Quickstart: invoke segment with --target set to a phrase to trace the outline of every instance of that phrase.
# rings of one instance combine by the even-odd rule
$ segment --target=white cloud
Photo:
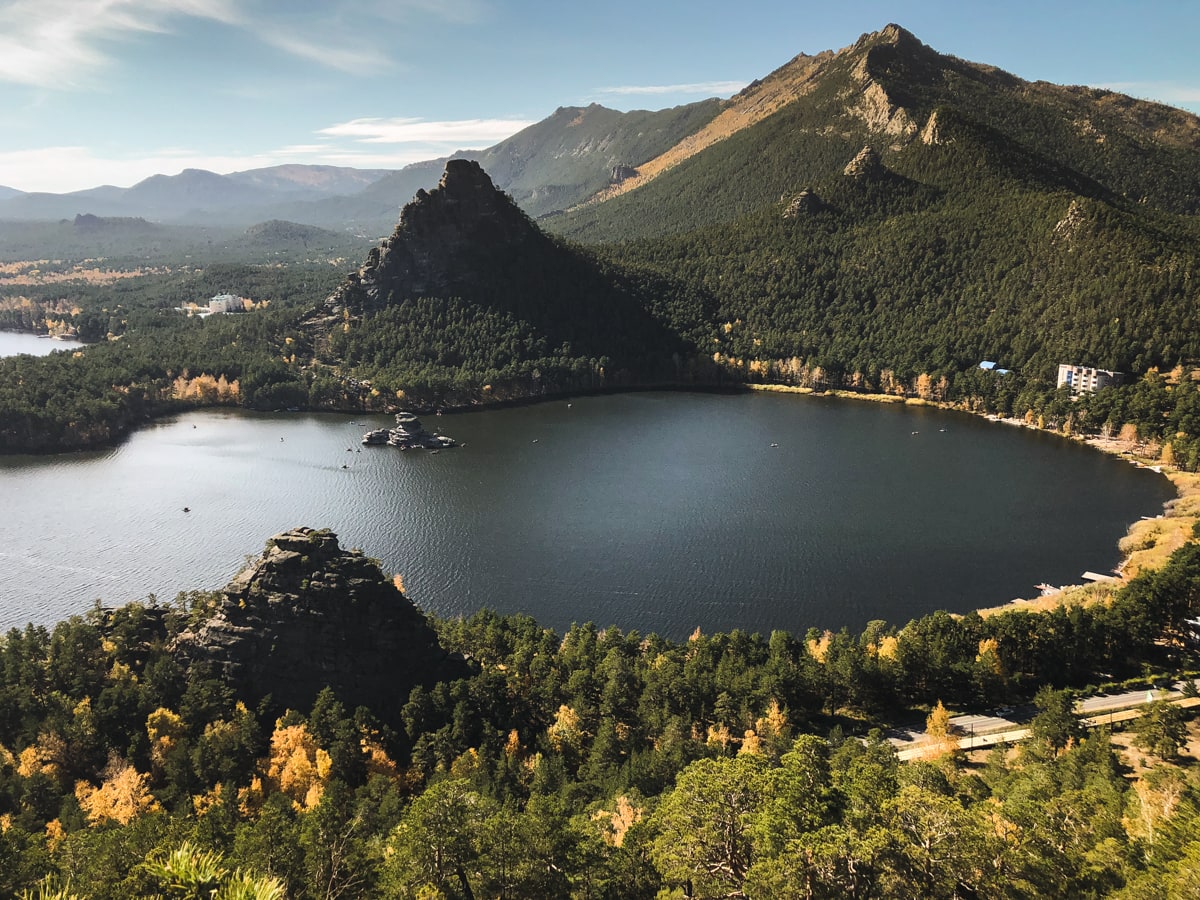
[[[706,82],[665,85],[635,85],[600,88],[595,92],[599,95],[655,95],[676,94],[710,96],[718,96],[736,93],[747,85],[747,81],[711,81]]]
[[[0,80],[47,87],[73,87],[82,76],[108,64],[112,58],[100,48],[105,43],[133,33],[166,31],[171,20],[179,16],[189,16],[233,24],[240,20],[232,0],[10,0],[0,4]]]
[[[455,145],[450,149],[466,149],[490,145],[510,136],[534,123],[528,120],[504,119],[475,119],[444,121],[428,121],[418,118],[360,118],[321,129],[317,133],[330,136],[350,138],[360,143],[385,144],[431,143]]]
[[[455,24],[475,24],[485,19],[487,14],[487,5],[479,0],[373,0],[363,14],[394,22],[406,22],[410,20],[413,13],[430,15]]]

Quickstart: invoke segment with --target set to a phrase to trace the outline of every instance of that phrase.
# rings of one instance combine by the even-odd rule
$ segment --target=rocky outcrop
[[[857,101],[847,109],[848,114],[861,119],[870,131],[907,139],[917,133],[917,127],[905,109],[893,103],[882,85],[876,81],[867,81]]]
[[[173,647],[192,677],[215,677],[230,685],[238,696],[254,705],[268,697],[273,708],[307,711],[320,691],[328,686],[349,709],[364,705],[384,720],[395,724],[412,688],[462,676],[467,664],[443,651],[425,617],[381,571],[378,564],[357,550],[342,550],[334,533],[301,527],[273,536],[260,557],[247,565],[222,591],[220,603],[208,619],[180,633]]]
[[[613,184],[618,184],[630,178],[638,176],[638,170],[634,167],[626,165],[616,165],[612,167],[610,174],[610,182]]]
[[[547,240],[508,196],[497,189],[477,162],[465,159],[449,159],[439,186],[431,191],[419,190],[414,199],[403,208],[398,225],[391,236],[370,251],[365,264],[325,302],[329,312],[336,313],[344,306],[355,312],[376,310],[408,298],[426,296],[472,296],[484,271],[481,260],[516,259],[528,253],[535,244],[547,244]]]
[[[396,427],[389,429],[379,429],[365,433],[362,439],[363,445],[388,445],[397,447],[402,450],[417,449],[428,449],[435,450],[457,446],[457,442],[447,436],[428,432],[414,413],[402,411],[396,414]]]
[[[1070,203],[1063,218],[1056,223],[1053,230],[1053,242],[1069,243],[1074,240],[1085,226],[1087,219],[1085,208],[1080,199],[1074,198]]]
[[[939,117],[938,110],[934,110],[930,115],[925,125],[921,131],[920,138],[925,145],[932,146],[939,146],[949,142],[947,137],[943,133],[943,129]]]
[[[876,177],[883,174],[885,170],[877,152],[869,146],[865,146],[845,167],[843,174],[850,177],[857,178]]]
[[[810,190],[804,189],[789,202],[783,213],[783,219],[795,219],[818,212],[824,205],[819,197]]]

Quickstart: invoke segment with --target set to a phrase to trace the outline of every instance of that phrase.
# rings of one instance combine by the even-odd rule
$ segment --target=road
[[[1030,705],[999,709],[988,713],[957,716],[950,719],[951,732],[959,735],[959,748],[969,750],[1022,740],[1030,734],[1028,724],[1036,714],[1036,708]],[[1200,699],[1184,697],[1182,693],[1183,682],[1176,682],[1170,687],[1151,690],[1142,689],[1088,697],[1076,703],[1075,710],[1088,728],[1138,718],[1141,706],[1162,698],[1186,707],[1200,705]],[[922,729],[896,729],[890,733],[889,739],[901,760],[919,758],[930,748],[931,740]],[[1200,678],[1195,683],[1200,688]]]

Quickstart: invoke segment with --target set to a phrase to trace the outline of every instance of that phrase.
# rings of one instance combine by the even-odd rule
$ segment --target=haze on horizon
[[[1003,68],[1025,79],[1102,87],[1200,112],[1200,70],[1192,45],[1200,8],[1171,0],[1151,0],[1134,8],[1119,2],[1039,4],[1024,0],[988,9],[933,0],[873,0],[851,6],[759,0],[733,5],[702,0],[681,7],[618,1],[587,8],[535,0],[293,0],[0,0],[0,185],[24,191],[66,192],[110,184],[126,187],[153,175],[198,168],[224,173],[288,163],[391,168],[496,143],[563,106],[595,102],[618,109],[661,108],[732,93],[799,54],[839,48],[894,21],[940,52]]]

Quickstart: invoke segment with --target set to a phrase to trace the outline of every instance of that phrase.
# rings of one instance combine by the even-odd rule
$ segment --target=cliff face
[[[246,567],[222,590],[222,599],[214,616],[176,638],[175,650],[194,675],[212,675],[230,684],[238,695],[254,704],[269,696],[274,707],[307,711],[322,688],[329,686],[350,709],[362,704],[386,721],[396,722],[413,686],[463,676],[466,663],[445,653],[424,617],[361,550],[342,551],[334,533],[298,527],[270,538],[261,557]]]

